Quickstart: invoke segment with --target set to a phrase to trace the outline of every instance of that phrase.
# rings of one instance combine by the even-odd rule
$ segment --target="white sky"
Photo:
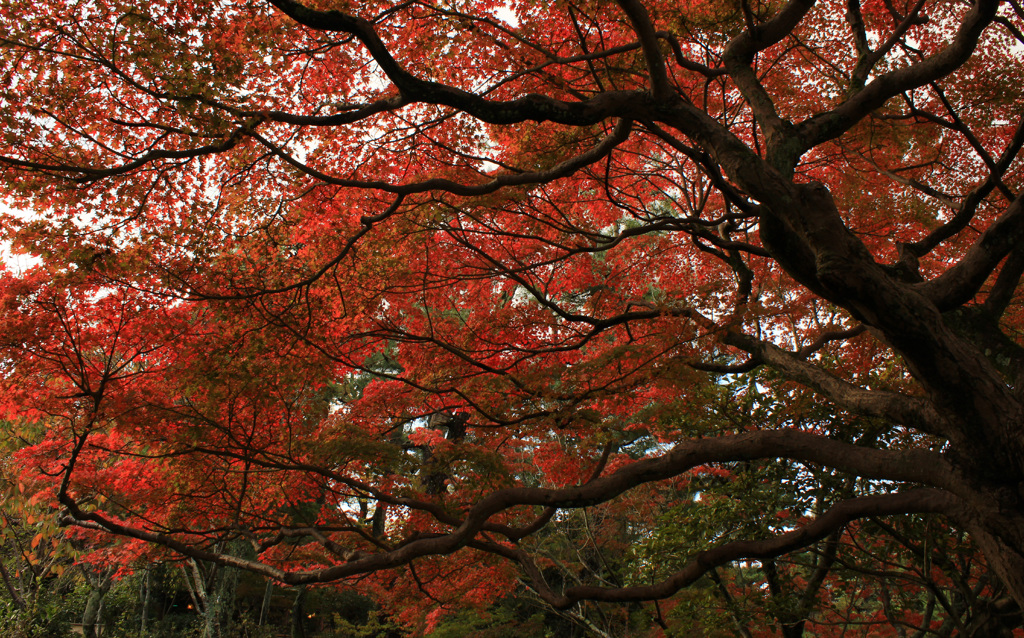
[[[0,262],[10,271],[16,274],[20,274],[30,267],[39,263],[39,260],[27,255],[15,255],[11,253],[10,243],[5,241],[0,241]],[[20,211],[11,207],[4,201],[0,199],[0,214],[13,214],[19,217],[26,217],[32,214],[26,211]]]

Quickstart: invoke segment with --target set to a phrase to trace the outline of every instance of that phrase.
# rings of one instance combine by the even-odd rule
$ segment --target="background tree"
[[[535,595],[561,610],[585,601],[652,605],[702,578],[758,562],[764,579],[786,578],[786,557],[842,539],[852,521],[880,519],[879,536],[934,520],[967,534],[1011,612],[1024,604],[1024,495],[1019,287],[1024,261],[1020,164],[1024,10],[1013,1],[558,2],[540,12],[533,3],[214,1],[135,3],[6,0],[0,5],[4,184],[11,203],[32,214],[5,217],[5,238],[39,264],[1,279],[2,417],[46,426],[46,437],[16,455],[23,474],[73,524],[296,585],[351,580],[412,615],[433,605],[487,605],[521,576]],[[655,483],[733,472],[748,463],[768,487],[748,494],[758,514],[742,532],[679,542],[674,568],[613,579],[588,535],[567,535],[595,581],[551,580],[541,533],[576,509],[627,500]],[[652,520],[683,528],[696,492],[683,490]],[[801,605],[774,616],[794,632],[809,614]],[[436,425],[437,415],[459,419],[457,428]]]

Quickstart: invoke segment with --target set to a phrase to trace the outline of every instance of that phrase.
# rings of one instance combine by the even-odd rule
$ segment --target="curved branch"
[[[637,91],[607,91],[585,101],[569,102],[532,93],[510,101],[493,101],[454,87],[418,78],[403,68],[393,56],[379,36],[370,21],[335,10],[327,11],[313,10],[293,0],[270,0],[271,4],[303,26],[316,30],[349,33],[359,40],[406,100],[423,103],[448,106],[461,110],[482,121],[493,124],[507,124],[533,120],[575,125],[595,124],[635,106],[644,93]]]
[[[222,295],[193,292],[193,297],[202,299],[215,300],[224,300],[250,298],[265,295],[283,293],[311,285],[340,263],[352,250],[358,240],[368,233],[374,225],[389,218],[397,213],[406,195],[398,195],[392,203],[383,211],[376,215],[367,215],[360,218],[361,228],[347,239],[339,252],[330,260],[311,275],[303,279],[288,285],[270,289],[264,289],[252,294]]]
[[[863,24],[859,9],[859,4],[850,3],[851,9],[856,8],[850,12],[856,15],[853,26],[855,31],[860,31],[855,36],[858,40],[858,49],[860,56],[851,75],[851,85],[854,90],[862,89],[871,71],[901,40],[911,27],[924,23],[920,13],[927,0],[919,0],[896,27],[887,40],[876,50],[872,52],[868,47]]]
[[[627,15],[641,43],[648,71],[652,96],[656,99],[663,99],[669,96],[671,92],[664,59],[658,48],[658,36],[653,25],[649,14],[644,6],[636,0],[617,0],[619,5]]]
[[[469,196],[489,194],[506,187],[535,184],[566,177],[585,167],[603,159],[617,146],[627,139],[632,129],[632,121],[625,119],[619,121],[608,135],[593,147],[576,156],[545,170],[502,174],[480,184],[469,185],[442,178],[435,178],[410,184],[398,185],[382,181],[369,181],[338,178],[321,172],[300,161],[269,140],[254,132],[251,135],[278,157],[304,173],[323,182],[338,186],[379,190],[398,195],[405,195],[438,190],[458,195]]]
[[[765,132],[771,153],[788,137],[787,132],[792,128],[791,124],[780,117],[769,94],[760,81],[751,65],[756,54],[785,38],[814,6],[816,0],[790,0],[774,18],[760,25],[753,25],[732,39],[723,52],[723,62],[729,74],[749,104],[759,124]],[[788,157],[782,159],[787,162],[796,160]]]
[[[841,407],[856,413],[885,419],[913,427],[921,431],[952,439],[957,436],[955,429],[945,421],[932,404],[925,400],[896,393],[876,390],[868,390],[835,376],[823,369],[803,359],[829,340],[848,337],[860,333],[859,327],[849,331],[823,334],[816,342],[796,353],[791,353],[765,341],[761,341],[747,335],[731,332],[723,337],[724,341],[749,353],[754,358],[781,372],[789,378],[813,388]]]
[[[120,523],[100,513],[84,511],[65,488],[57,495],[71,517],[68,522],[162,545],[186,556],[245,569],[294,585],[330,581],[404,565],[421,557],[450,554],[472,542],[492,516],[517,506],[534,505],[550,508],[577,508],[604,503],[639,485],[675,477],[703,464],[783,457],[802,462],[822,464],[867,478],[926,484],[962,495],[971,493],[952,466],[939,454],[923,450],[895,451],[864,448],[797,430],[782,430],[694,440],[680,444],[663,456],[639,461],[610,474],[578,486],[562,488],[511,488],[495,491],[479,500],[451,533],[412,540],[394,550],[359,556],[344,564],[315,570],[287,571],[257,561],[222,555],[163,534]]]
[[[843,501],[801,528],[762,540],[746,540],[729,542],[709,550],[700,552],[669,578],[653,585],[610,588],[591,586],[568,587],[563,595],[558,595],[542,584],[537,590],[538,594],[555,607],[564,608],[583,600],[610,602],[634,602],[664,599],[693,583],[711,569],[733,561],[744,559],[760,560],[779,556],[808,546],[822,539],[856,519],[896,514],[923,513],[947,513],[960,509],[960,500],[940,490],[925,488],[894,494],[866,496]]]
[[[931,83],[961,67],[972,55],[983,31],[993,20],[1000,4],[999,0],[978,0],[968,12],[951,42],[939,52],[916,64],[891,71],[876,78],[863,89],[832,110],[812,117],[797,125],[796,131],[804,149],[809,149],[844,133],[873,111],[883,106],[888,99],[899,94]]]
[[[673,57],[677,65],[684,69],[698,73],[708,78],[717,77],[728,74],[725,68],[712,68],[702,64],[692,61],[684,56],[679,40],[673,33],[666,31],[657,31],[656,36],[668,42],[673,53]]]
[[[100,168],[69,164],[53,164],[28,160],[7,156],[0,156],[0,164],[4,164],[12,167],[39,171],[82,183],[95,181],[102,178],[123,175],[131,172],[148,164],[162,160],[189,160],[208,155],[220,154],[237,146],[246,135],[251,132],[259,120],[254,120],[244,124],[217,142],[196,148],[176,150],[160,149],[149,151],[136,159],[116,166]]]
[[[1001,156],[995,163],[993,168],[986,180],[968,193],[950,220],[932,231],[925,237],[915,242],[903,245],[914,257],[920,257],[931,251],[942,242],[954,236],[965,228],[974,217],[980,204],[992,191],[1013,162],[1024,145],[1024,118],[1018,124],[1014,135]]]
[[[1024,241],[1024,196],[1018,196],[997,220],[991,224],[969,249],[959,262],[939,276],[916,287],[941,310],[948,310],[959,306],[971,300],[998,265],[1012,249]]]

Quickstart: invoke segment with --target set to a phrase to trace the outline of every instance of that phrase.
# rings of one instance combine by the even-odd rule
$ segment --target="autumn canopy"
[[[861,622],[933,628],[962,612],[935,602],[963,582],[996,625],[1019,624],[1024,592],[1024,315],[1018,290],[1023,269],[1024,13],[1016,0],[624,0],[613,2],[349,2],[345,0],[4,0],[0,5],[0,185],[9,208],[1,238],[19,258],[0,272],[0,422],[19,443],[4,468],[106,559],[124,562],[161,553],[242,568],[290,585],[331,582],[362,587],[395,612],[484,604],[515,589],[559,609],[618,602],[667,628],[688,587],[712,591],[724,626],[756,622],[735,609],[760,605],[764,625],[800,636],[807,622],[837,622],[837,593],[852,580],[906,600],[858,607]],[[934,547],[970,562],[966,569],[929,558]],[[751,602],[790,595],[789,607]],[[867,563],[900,555],[898,566]]]

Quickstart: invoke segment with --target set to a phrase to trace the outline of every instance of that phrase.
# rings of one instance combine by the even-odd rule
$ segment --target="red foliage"
[[[294,584],[343,580],[364,582],[413,624],[453,605],[483,606],[507,593],[521,572],[539,597],[563,609],[581,600],[652,601],[669,597],[713,569],[733,565],[735,604],[754,599],[775,575],[740,583],[744,562],[780,559],[780,590],[808,591],[817,615],[759,611],[769,625],[865,623],[920,627],[941,621],[919,614],[926,589],[955,589],[951,575],[898,563],[900,574],[916,570],[915,599],[900,608],[876,602],[897,593],[888,577],[871,582],[829,571],[815,584],[801,552],[832,539],[842,556],[879,555],[895,531],[851,523],[864,518],[941,513],[971,537],[952,549],[976,559],[958,578],[979,582],[982,550],[998,581],[977,597],[1024,602],[1024,516],[1015,493],[1024,478],[1024,439],[1019,430],[1020,312],[1013,302],[1024,263],[1020,162],[1024,11],[996,2],[564,2],[358,3],[284,0],[157,2],[9,0],[0,5],[3,192],[22,213],[5,215],[3,239],[36,265],[0,271],[0,418],[42,431],[13,456],[23,479],[82,529],[129,538],[104,558],[128,561],[151,545],[255,571]],[[601,505],[603,523],[564,543],[639,557],[647,536],[675,547],[678,560],[597,566],[600,551],[548,584],[562,554],[537,552],[574,509]],[[673,536],[685,525],[665,512],[710,517],[693,542]],[[226,539],[250,542],[253,558],[222,554]],[[749,480],[749,464],[771,461],[777,472]]]

